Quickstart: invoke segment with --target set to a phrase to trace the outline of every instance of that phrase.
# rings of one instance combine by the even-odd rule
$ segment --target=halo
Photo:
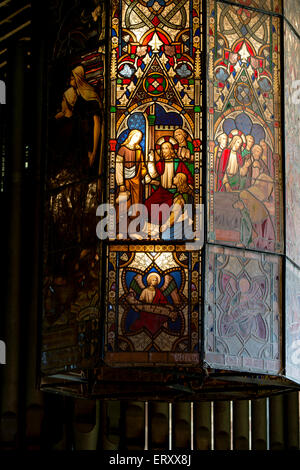
[[[242,138],[243,144],[246,145],[246,141],[245,134],[241,131],[237,129],[233,129],[235,130],[232,130],[228,136],[229,140],[229,144],[230,143],[234,136],[238,135],[238,136]]]
[[[149,282],[150,277],[154,277],[153,276],[157,278],[158,282],[158,284],[159,284],[161,280],[161,276],[157,273],[156,272],[153,272],[149,273],[146,279],[147,281],[147,285]]]
[[[161,149],[161,145],[166,142],[167,142],[171,143],[174,149],[177,150],[179,146],[177,141],[174,137],[170,136],[162,136],[156,141],[155,148],[158,154],[159,155],[160,155]]]

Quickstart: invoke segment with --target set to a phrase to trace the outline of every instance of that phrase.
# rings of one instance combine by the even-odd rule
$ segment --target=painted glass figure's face
[[[131,145],[134,145],[140,143],[142,137],[141,133],[137,132],[133,134],[130,140]]]
[[[179,144],[184,143],[185,139],[185,137],[182,131],[178,130],[174,132],[174,136],[176,140],[177,140]]]
[[[171,144],[168,142],[166,142],[162,144],[161,148],[162,156],[165,158],[171,158],[172,150]]]
[[[222,135],[220,138],[219,143],[221,147],[221,148],[225,148],[227,144],[227,140],[228,140],[226,135]]]
[[[158,280],[156,276],[151,276],[148,281],[149,286],[152,287],[156,287],[158,284]]]
[[[242,144],[242,139],[240,138],[238,138],[233,145],[232,150],[234,151],[238,151]]]
[[[250,135],[248,136],[246,136],[247,149],[250,150],[254,144],[254,138]]]

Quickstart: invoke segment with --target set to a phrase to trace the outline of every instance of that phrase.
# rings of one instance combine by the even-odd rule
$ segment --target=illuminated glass
[[[287,377],[294,379],[299,383],[300,381],[300,367],[299,369],[300,361],[300,273],[299,269],[287,260],[286,269],[286,348],[286,355],[287,359],[286,372]]]
[[[281,369],[281,337],[280,333],[282,325],[281,310],[281,288],[280,281],[282,277],[281,259],[273,255],[263,255],[229,248],[215,247],[208,247],[206,263],[206,301],[205,322],[205,361],[211,368],[234,369],[245,371],[259,372],[278,374]]]
[[[232,0],[232,2],[237,4],[239,5],[239,9],[242,15],[246,21],[251,16],[251,12],[250,11],[247,7],[249,7],[255,9],[260,9],[277,13],[281,13],[282,11],[282,1],[280,0]]]
[[[186,252],[184,246],[162,245],[123,245],[110,247],[108,257],[107,312],[105,342],[105,362],[172,363],[197,363],[199,359],[199,316],[200,254],[196,252],[192,253]]]
[[[43,309],[41,369],[44,374],[93,366],[100,353],[100,297],[99,293],[101,248],[95,232],[96,222],[96,209],[102,199],[104,128],[104,61],[105,57],[104,38],[104,3],[87,7],[84,1],[76,2],[71,11],[69,3],[62,1],[58,12],[56,2],[49,1],[49,8],[48,63],[48,139],[47,143],[45,212]]]
[[[121,202],[125,198],[128,208],[134,204],[145,204],[149,215],[149,222],[160,231],[160,227],[168,220],[166,214],[150,213],[155,204],[164,204],[169,207],[178,202],[182,207],[187,203],[200,203],[200,178],[201,164],[200,160],[201,130],[201,66],[200,62],[201,44],[201,20],[199,0],[175,2],[171,0],[150,2],[152,1],[112,1],[111,49],[111,61],[110,76],[111,80],[110,157],[109,202],[116,205],[117,213]]]
[[[45,222],[44,307],[42,350],[43,386],[72,394],[102,398],[163,397],[167,400],[175,398],[190,400],[268,395],[290,385],[288,379],[298,382],[299,331],[298,306],[299,277],[296,266],[285,259],[285,253],[297,264],[300,257],[297,241],[299,212],[297,194],[299,137],[295,96],[299,54],[296,34],[285,27],[286,106],[285,116],[281,116],[281,2],[275,0],[207,1],[205,37],[202,26],[202,2],[198,0],[114,0],[110,2],[108,30],[104,35],[104,4],[83,8],[83,0],[79,0],[70,17],[66,2],[62,2],[62,20],[52,39],[49,88],[49,137],[46,185],[47,193]],[[182,208],[193,207],[187,221],[195,229],[197,204],[207,203],[204,248],[188,242],[179,228],[184,219],[174,219],[169,210],[175,202]],[[99,241],[97,206],[103,202],[111,204],[109,212],[117,215],[116,235]],[[143,229],[153,237],[145,241],[140,235],[141,226],[129,234],[118,230],[123,223],[122,202],[128,224],[135,220],[134,204],[143,204],[150,217]],[[282,117],[285,121],[286,175],[282,167]],[[286,218],[283,209],[283,176],[286,180]],[[286,222],[286,248],[284,244],[284,218]],[[168,235],[165,230],[168,221],[172,229]],[[202,140],[208,145],[203,153]]]
[[[202,26],[199,0],[175,2],[171,1],[112,1],[111,34],[110,100],[111,105],[110,134],[109,202],[116,207],[119,222],[121,200],[127,199],[128,220],[132,219],[131,208],[133,204],[145,204],[149,216],[147,230],[151,227],[152,235],[157,228],[157,239],[164,239],[164,227],[169,220],[168,212],[152,212],[155,205],[165,204],[167,208],[178,202],[183,209],[186,204],[193,205],[201,201],[201,164],[200,155],[202,135],[201,118],[202,109],[200,56]],[[182,363],[199,363],[199,280],[200,276],[199,253],[189,253],[184,246],[154,244],[150,246],[131,244],[119,246],[111,244],[108,251],[107,316],[106,320],[105,359],[107,363]],[[175,229],[175,224],[171,225],[174,231],[169,238],[183,240]]]
[[[300,83],[299,79],[300,61],[300,41],[286,23],[284,30],[285,48],[285,132],[286,176],[286,247],[287,255],[300,266],[300,249],[299,242],[300,222],[300,194],[299,190],[300,172],[300,160],[299,156],[300,140],[299,126],[300,118]]]
[[[300,4],[298,0],[285,0],[284,5],[284,14],[285,18],[289,21],[299,34],[300,32]]]
[[[246,20],[240,8],[223,3],[210,1],[208,7],[208,146],[209,155],[208,174],[208,237],[210,241],[240,247],[273,252],[282,252],[283,247],[282,186],[280,116],[280,22],[278,17],[264,15],[250,9]]]

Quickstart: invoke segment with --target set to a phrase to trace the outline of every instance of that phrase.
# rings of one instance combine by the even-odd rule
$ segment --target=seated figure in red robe
[[[187,177],[187,182],[190,187],[193,187],[193,175],[187,167],[186,164],[175,157],[175,153],[173,146],[170,142],[164,142],[161,146],[161,153],[162,159],[155,162],[155,156],[153,151],[149,151],[148,172],[149,173],[145,179],[145,183],[152,185],[152,188],[156,186],[158,189],[152,189],[153,193],[147,198],[145,204],[148,211],[149,219],[153,224],[164,224],[169,213],[168,211],[155,214],[151,214],[151,206],[154,204],[165,204],[170,207],[173,205],[173,196],[176,191],[176,187],[173,182],[174,176],[179,173],[184,173]]]

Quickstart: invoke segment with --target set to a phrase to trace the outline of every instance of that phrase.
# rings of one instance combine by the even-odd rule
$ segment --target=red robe
[[[178,165],[174,172],[174,176],[178,173],[183,173],[187,175],[187,183],[193,185],[193,177],[191,173],[186,166],[181,160],[180,162],[179,160]],[[156,168],[157,172],[161,175],[164,173],[165,167],[165,160],[162,160],[156,163]],[[176,165],[177,161],[173,163]]]
[[[139,318],[131,325],[130,330],[135,332],[139,330],[144,328],[148,330],[153,336],[168,319],[165,315],[162,315],[146,312],[139,311]],[[168,304],[167,300],[161,292],[159,288],[156,288],[155,296],[151,304]]]
[[[169,207],[171,207],[173,203],[173,193],[167,189],[160,186],[148,197],[148,199],[144,202],[148,212],[148,218],[149,222],[156,224],[161,224],[165,223],[169,216],[169,211],[162,208],[161,213],[151,213],[151,205],[157,204],[158,205],[165,204]],[[180,161],[174,173],[174,177],[178,173],[183,173],[187,175],[187,183],[193,185],[193,176],[184,163]],[[156,163],[156,169],[160,176],[165,172],[165,161],[163,160]]]
[[[223,185],[223,180],[227,167],[228,162],[229,160],[231,149],[227,148],[225,149],[224,149],[221,155],[220,159],[217,173],[218,183],[217,188],[218,186],[218,191],[222,192],[226,191]],[[237,161],[239,166],[242,167],[243,165],[243,161],[242,157],[240,153],[237,153]]]

